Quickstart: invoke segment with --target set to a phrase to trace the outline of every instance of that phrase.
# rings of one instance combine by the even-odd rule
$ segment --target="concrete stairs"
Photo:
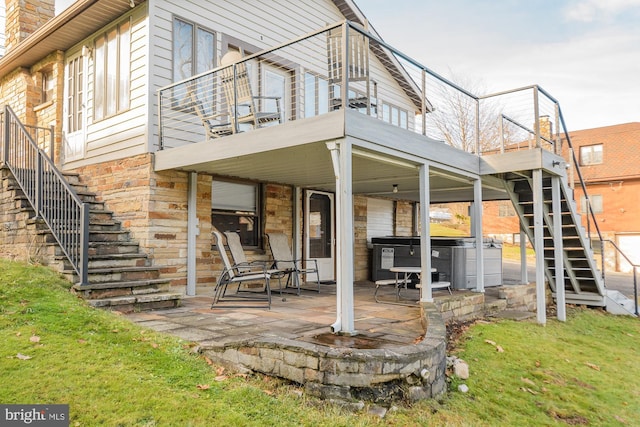
[[[25,222],[25,226],[34,237],[34,241],[43,246],[41,257],[45,262],[59,271],[70,281],[75,284],[72,288],[73,292],[87,301],[90,306],[125,312],[175,307],[179,306],[182,294],[170,290],[170,281],[161,277],[161,267],[154,266],[130,235],[105,207],[103,203],[81,183],[77,174],[64,174],[68,182],[75,190],[83,202],[90,204],[89,246],[88,251],[89,256],[88,269],[89,284],[81,286],[77,275],[46,224],[43,220],[35,218],[35,213],[28,200],[11,174],[3,174],[3,178],[11,181],[4,187],[12,192],[17,208],[29,212],[30,219]],[[55,200],[48,200],[44,203],[55,203]]]

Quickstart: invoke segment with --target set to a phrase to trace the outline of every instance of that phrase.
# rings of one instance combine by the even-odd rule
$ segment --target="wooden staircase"
[[[35,217],[35,211],[19,186],[9,171],[5,169],[2,175],[7,182],[2,184],[5,191],[12,191],[17,208],[28,212],[29,219],[25,222],[25,226],[34,236],[34,240],[42,243],[45,249],[41,255],[48,264],[56,268],[70,281],[75,284],[72,288],[75,293],[87,301],[91,306],[124,312],[138,311],[179,306],[182,294],[170,291],[170,281],[160,277],[161,268],[152,266],[148,256],[140,248],[138,243],[132,240],[129,231],[123,229],[120,222],[114,220],[112,212],[105,209],[104,203],[96,200],[96,194],[89,192],[86,187],[80,183],[78,174],[64,173],[65,178],[84,202],[90,205],[89,223],[88,272],[89,284],[80,285],[77,274],[44,221]],[[45,200],[44,203],[56,203],[56,200]]]
[[[556,266],[554,236],[554,225],[552,180],[551,176],[543,174],[542,181],[543,240],[544,262],[544,271],[554,299],[559,286],[564,287],[566,303],[605,307],[609,311],[618,314],[634,314],[628,308],[627,302],[619,300],[619,296],[613,297],[613,293],[605,288],[603,277],[595,262],[594,255],[581,220],[581,216],[577,211],[572,189],[567,184],[566,177],[560,177],[560,196],[563,257],[563,277],[556,277]],[[535,247],[534,228],[534,197],[532,171],[522,171],[517,173],[511,173],[504,177],[505,186],[529,240]]]

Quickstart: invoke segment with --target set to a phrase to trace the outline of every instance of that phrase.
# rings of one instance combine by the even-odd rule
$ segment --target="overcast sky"
[[[535,84],[539,85],[559,101],[568,129],[577,130],[636,121],[640,121],[640,0],[365,0],[355,1],[384,40],[444,77],[460,76],[490,93]]]
[[[559,101],[569,131],[636,121],[640,121],[640,0],[354,0],[386,42],[448,79],[456,75],[490,93],[535,84],[539,85]],[[55,0],[58,13],[73,0]]]

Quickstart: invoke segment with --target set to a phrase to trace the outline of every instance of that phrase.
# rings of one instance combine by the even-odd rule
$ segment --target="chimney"
[[[548,115],[542,115],[544,116],[540,116],[540,135],[545,138],[549,140],[553,141],[553,125]]]
[[[5,41],[6,53],[29,36],[45,23],[55,16],[55,0],[5,0],[6,8]]]

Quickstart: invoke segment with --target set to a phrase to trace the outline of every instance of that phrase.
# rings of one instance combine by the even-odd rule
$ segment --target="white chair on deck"
[[[221,59],[221,66],[228,66],[221,70],[221,82],[225,95],[229,110],[232,127],[234,133],[238,131],[238,126],[246,124],[256,128],[262,127],[271,123],[282,123],[281,101],[280,97],[255,96],[252,91],[251,84],[246,62],[239,62],[242,58],[240,53],[236,51],[228,51]],[[276,107],[276,111],[264,111],[259,108],[264,105],[266,100],[271,100],[275,101]]]

